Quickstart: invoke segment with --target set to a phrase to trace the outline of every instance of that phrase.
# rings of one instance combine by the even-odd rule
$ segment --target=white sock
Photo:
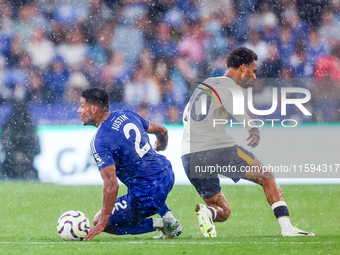
[[[163,217],[165,217],[174,218],[174,217],[171,212],[172,211],[168,211]]]
[[[160,218],[153,218],[153,227],[157,228],[161,228],[164,227],[164,224],[162,219]]]
[[[288,217],[280,217],[278,220],[279,223],[282,229],[283,230],[288,231],[292,229],[293,227],[290,221],[290,218]]]
[[[211,213],[211,216],[214,221],[217,215],[217,212],[215,208],[208,206],[210,207],[207,207],[209,212]]]

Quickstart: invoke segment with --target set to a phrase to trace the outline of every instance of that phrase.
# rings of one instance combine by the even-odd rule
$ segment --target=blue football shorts
[[[160,186],[163,188],[156,192],[151,189],[150,190],[146,190],[142,193],[134,191],[134,189],[128,189],[127,194],[120,197],[116,199],[115,205],[111,215],[109,219],[109,223],[116,227],[120,227],[133,226],[139,224],[146,218],[156,214],[165,204],[166,199],[173,186],[174,182],[174,175],[172,171],[171,166],[168,167],[171,171],[161,179],[156,182],[149,183],[151,188],[155,186]]]

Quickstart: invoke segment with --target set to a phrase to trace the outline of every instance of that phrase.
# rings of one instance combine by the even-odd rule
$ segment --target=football
[[[69,241],[80,241],[84,239],[87,235],[90,228],[90,224],[88,219],[86,215],[83,213],[79,211],[75,210],[71,210],[66,212],[62,214],[58,220],[57,225],[57,229],[58,233],[64,240]]]

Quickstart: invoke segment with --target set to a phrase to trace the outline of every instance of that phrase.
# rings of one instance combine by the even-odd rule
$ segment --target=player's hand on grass
[[[260,139],[260,135],[258,130],[254,130],[249,133],[249,138],[248,136],[247,141],[250,140],[248,144],[248,146],[251,146],[252,148],[256,147],[259,143]]]
[[[90,240],[95,236],[99,234],[104,231],[105,228],[106,227],[101,224],[97,224],[97,225],[91,228],[88,234],[84,240]]]

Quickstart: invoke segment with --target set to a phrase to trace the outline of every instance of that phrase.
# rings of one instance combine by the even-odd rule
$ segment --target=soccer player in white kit
[[[240,88],[247,88],[256,77],[257,61],[257,54],[244,46],[231,51],[227,58],[227,65],[228,69],[222,77],[209,78],[199,84],[193,93],[183,113],[184,131],[182,145],[182,162],[188,178],[207,205],[200,204],[196,206],[196,210],[201,231],[205,237],[216,237],[216,230],[213,222],[222,222],[227,220],[230,214],[230,207],[221,189],[217,172],[230,178],[235,182],[242,178],[258,184],[262,186],[268,202],[277,218],[282,230],[282,236],[314,236],[314,234],[296,228],[290,223],[289,212],[280,187],[271,173],[264,171],[261,163],[254,155],[235,143],[231,136],[225,132],[225,125],[220,124],[231,115],[249,130],[248,145],[253,148],[259,144],[260,136],[258,129],[249,125],[250,118],[246,112],[242,114],[233,114],[234,103],[237,92]]]

